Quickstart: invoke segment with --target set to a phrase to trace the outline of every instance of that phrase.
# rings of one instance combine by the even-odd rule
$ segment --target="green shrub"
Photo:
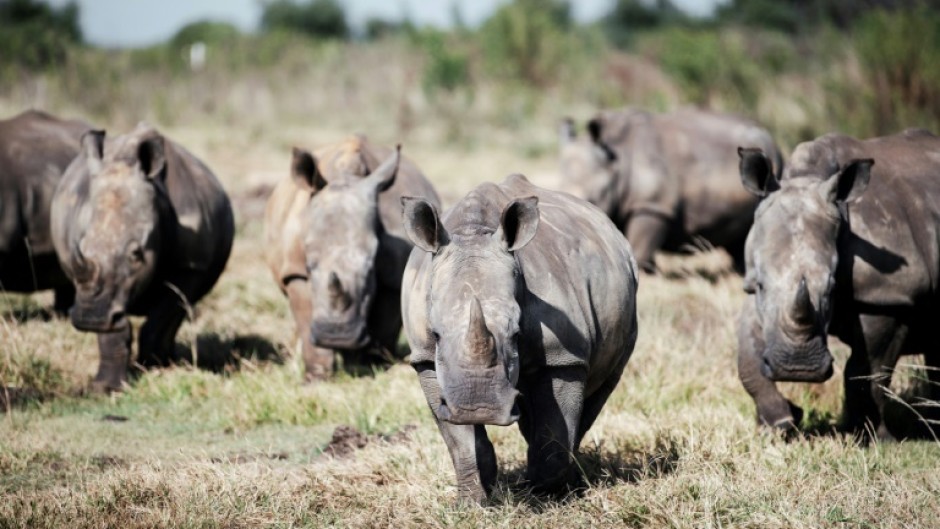
[[[34,0],[0,0],[0,66],[16,65],[30,69],[39,69],[64,64],[70,47],[82,43],[82,35],[78,21],[80,11],[76,3],[70,2],[57,9],[45,3]]]
[[[876,116],[875,133],[882,134],[913,126],[932,128],[936,133],[940,123],[940,13],[926,6],[908,10],[871,12],[860,18],[853,32],[854,42],[860,61],[871,84],[874,96],[874,108],[867,109]]]
[[[479,33],[486,66],[489,72],[499,78],[521,81],[534,86],[545,86],[554,79],[563,63],[570,42],[566,32],[571,28],[570,9],[567,3],[556,0],[516,0],[498,8],[494,14],[484,22]]]
[[[304,3],[297,3],[290,0],[274,0],[264,4],[261,25],[263,31],[287,30],[305,34],[312,37],[344,39],[348,37],[349,31],[345,14],[341,5],[335,0],[314,0]]]

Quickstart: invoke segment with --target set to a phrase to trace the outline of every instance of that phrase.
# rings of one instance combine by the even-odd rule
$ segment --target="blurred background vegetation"
[[[230,24],[206,20],[185,26],[163,44],[137,49],[100,49],[84,43],[75,4],[54,8],[37,0],[0,0],[0,99],[7,106],[41,106],[118,126],[144,119],[179,127],[203,120],[252,128],[260,134],[272,123],[305,123],[328,120],[335,126],[369,131],[373,126],[403,139],[427,126],[447,142],[475,144],[495,130],[513,134],[530,127],[552,128],[564,114],[583,119],[599,108],[638,105],[661,111],[688,104],[751,116],[768,126],[787,150],[799,142],[833,130],[866,137],[919,125],[940,133],[940,2],[909,0],[729,0],[707,19],[688,16],[667,0],[615,0],[609,12],[595,23],[577,23],[566,0],[513,0],[502,3],[479,27],[467,27],[455,7],[451,28],[418,27],[409,20],[369,19],[362,30],[352,30],[340,1],[265,1],[259,31],[245,34]]]

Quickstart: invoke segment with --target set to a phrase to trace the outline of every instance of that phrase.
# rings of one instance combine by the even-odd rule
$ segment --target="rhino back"
[[[735,116],[688,109],[657,117],[657,127],[670,177],[678,180],[683,226],[685,233],[703,236],[714,244],[726,244],[744,236],[752,222],[758,199],[741,186],[738,174],[738,159],[737,150],[739,146],[760,148],[774,161],[775,169],[779,170],[782,158],[770,134],[751,120]]]
[[[234,236],[234,219],[229,199],[220,182],[208,167],[184,148],[174,142],[167,140],[167,174],[165,183],[168,195],[176,216],[176,268],[205,272],[213,276],[213,283],[224,267],[230,253]]]
[[[20,244],[25,239],[29,240],[30,251],[34,254],[52,254],[54,249],[50,236],[49,213],[53,195],[63,173],[79,151],[79,141],[82,134],[91,128],[88,124],[75,120],[62,120],[45,113],[30,110],[8,120],[0,121],[0,251],[7,251]]]
[[[875,159],[868,188],[858,200],[848,206],[850,230],[840,245],[840,261],[851,264],[853,292],[855,301],[876,305],[912,305],[936,295],[940,276],[940,138],[929,134],[901,134],[862,141],[843,136],[832,135],[821,138],[818,144],[801,144],[794,153],[794,161],[805,165],[795,165],[791,174],[806,174],[801,168],[835,163],[842,167],[857,157]],[[807,152],[816,152],[818,156],[807,156]]]

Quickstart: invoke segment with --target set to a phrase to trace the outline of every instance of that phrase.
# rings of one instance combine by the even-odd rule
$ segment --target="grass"
[[[513,126],[497,125],[494,117],[516,103],[480,88],[470,109],[441,114],[422,94],[410,61],[390,61],[374,48],[324,49],[315,68],[295,52],[286,59],[294,67],[266,77],[250,73],[234,79],[215,71],[202,78],[156,79],[153,73],[108,84],[115,94],[78,97],[51,77],[11,85],[0,97],[0,110],[6,115],[35,104],[66,115],[85,114],[118,132],[145,117],[206,161],[220,177],[235,202],[238,231],[232,259],[221,280],[177,337],[178,349],[204,367],[179,366],[145,373],[120,395],[97,396],[84,393],[97,365],[97,341],[50,314],[52,295],[0,295],[0,403],[6,412],[0,415],[0,527],[599,527],[926,527],[940,518],[939,443],[904,442],[863,447],[840,435],[814,435],[788,442],[755,426],[753,405],[736,378],[734,317],[743,298],[740,279],[727,274],[728,258],[717,252],[663,259],[664,277],[642,277],[639,295],[640,339],[622,380],[584,442],[579,464],[586,490],[559,499],[535,498],[521,487],[526,445],[515,428],[490,429],[502,470],[492,503],[486,508],[456,508],[453,468],[410,367],[400,365],[364,378],[341,375],[320,385],[302,385],[289,309],[263,262],[261,219],[266,189],[287,174],[290,145],[315,146],[361,130],[383,143],[404,142],[405,154],[418,162],[450,205],[478,183],[519,171],[545,187],[572,188],[556,174],[554,127],[562,109],[545,103],[532,114],[507,115]],[[838,373],[823,385],[785,385],[785,393],[809,412],[805,427],[823,432],[839,417],[842,372]],[[357,450],[346,456],[326,456],[336,426],[350,425],[362,433]],[[895,388],[902,393],[917,370],[904,367]],[[145,89],[155,83],[167,86],[156,100]],[[582,100],[571,105],[583,116],[594,106]],[[848,353],[844,346],[833,347],[840,366]],[[96,111],[99,100],[113,102],[107,113]],[[373,79],[389,80],[378,91]]]

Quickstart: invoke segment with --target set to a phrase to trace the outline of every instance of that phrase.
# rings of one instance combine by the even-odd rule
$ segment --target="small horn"
[[[791,318],[795,323],[802,324],[811,324],[814,320],[814,310],[808,289],[805,276],[801,278],[790,314]]]
[[[339,279],[335,272],[330,272],[328,286],[330,298],[332,306],[336,309],[345,311],[351,304],[351,300],[347,292],[345,292]]]

